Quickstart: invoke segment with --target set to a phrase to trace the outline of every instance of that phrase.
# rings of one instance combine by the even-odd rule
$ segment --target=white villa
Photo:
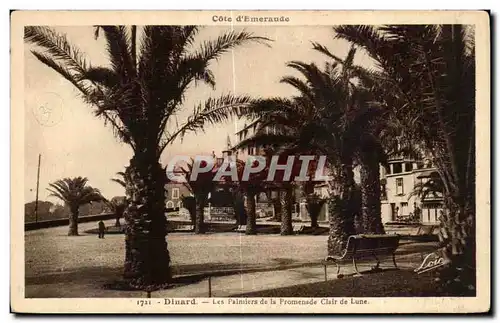
[[[381,167],[381,190],[382,194],[381,209],[383,223],[400,220],[410,217],[415,211],[415,207],[421,208],[421,213],[419,221],[424,224],[434,224],[439,222],[439,214],[442,209],[442,196],[439,194],[434,195],[430,194],[423,200],[418,196],[409,196],[416,184],[428,180],[436,170],[430,161],[421,162],[401,157],[397,157],[389,160],[389,170],[387,173],[384,167]]]

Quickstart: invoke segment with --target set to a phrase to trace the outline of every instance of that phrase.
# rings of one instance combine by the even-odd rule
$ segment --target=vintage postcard
[[[483,11],[17,11],[11,13],[11,162],[11,310],[16,313],[485,313],[491,307],[490,215],[490,19]]]

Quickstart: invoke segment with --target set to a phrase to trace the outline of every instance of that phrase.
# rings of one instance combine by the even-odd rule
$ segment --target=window
[[[179,188],[173,188],[172,191],[172,199],[179,199]]]
[[[402,163],[394,163],[393,166],[393,174],[403,173],[402,172]]]
[[[396,181],[396,195],[404,195],[403,180],[403,178],[397,178]]]
[[[385,184],[381,184],[381,200],[387,200],[386,184],[384,183]]]
[[[409,162],[408,162],[406,163],[405,164],[405,172],[411,172],[413,169],[413,163]]]
[[[400,209],[401,215],[408,215],[408,203],[406,202],[401,202],[400,206],[401,210]]]

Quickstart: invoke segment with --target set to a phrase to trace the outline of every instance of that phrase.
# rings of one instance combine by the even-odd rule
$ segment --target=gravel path
[[[67,237],[67,227],[60,227],[29,231],[25,235],[25,257],[26,297],[134,297],[138,293],[106,290],[102,285],[120,277],[124,259],[124,236],[120,234],[106,235],[105,239],[98,239],[96,235],[87,234],[83,231],[96,227],[98,223],[84,223],[79,225],[80,237]],[[239,286],[243,284],[243,276],[236,271],[259,271],[264,273],[255,272],[244,274],[253,282],[244,283],[252,290],[265,288],[269,280],[267,276],[272,274],[271,270],[282,269],[297,272],[293,267],[304,267],[317,263],[325,256],[327,236],[298,235],[294,236],[266,235],[247,236],[237,233],[216,233],[201,235],[195,235],[191,233],[170,233],[168,238],[174,276],[202,274],[224,271],[233,272],[232,278],[218,278],[218,283],[234,281]],[[406,254],[434,249],[433,243],[402,244],[400,252],[402,258]],[[191,287],[180,288],[177,292],[171,290],[165,294],[177,294],[183,290],[191,290],[199,284],[194,281]],[[108,220],[105,225],[112,226],[115,220]],[[321,280],[321,270],[310,269],[318,274]],[[244,292],[239,287],[230,292]],[[304,277],[308,282],[317,278],[310,278]]]

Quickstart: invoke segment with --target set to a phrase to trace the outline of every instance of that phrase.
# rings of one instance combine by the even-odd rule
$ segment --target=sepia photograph
[[[487,312],[490,308],[490,125],[489,15],[485,12],[362,12],[354,13],[330,12],[207,12],[159,13],[129,12],[113,16],[113,12],[19,12],[12,18],[12,123],[12,127],[11,304],[12,312],[49,313],[115,312],[194,313],[273,313],[288,312],[331,313],[448,313]]]

